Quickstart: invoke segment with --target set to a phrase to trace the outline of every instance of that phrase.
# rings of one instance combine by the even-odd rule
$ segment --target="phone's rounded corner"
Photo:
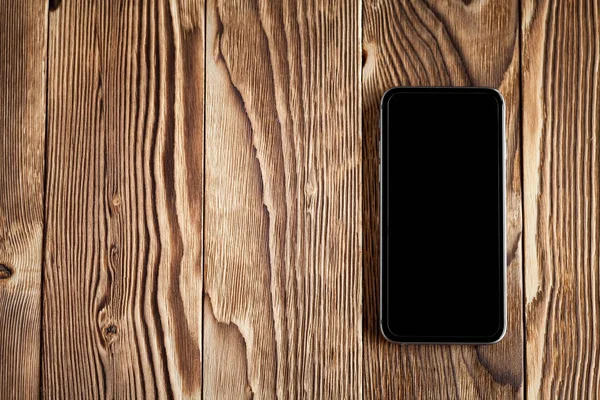
[[[499,343],[505,336],[507,332],[507,325],[506,321],[504,321],[502,327],[493,335],[487,340],[486,340],[484,344],[492,345],[495,344]]]
[[[384,320],[380,320],[379,325],[380,331],[385,340],[391,343],[396,344],[401,344],[397,337],[389,328],[388,324]]]
[[[380,107],[381,110],[384,110],[386,106],[394,95],[396,95],[401,89],[401,87],[391,87],[384,92],[381,98]]]
[[[500,107],[504,108],[506,103],[505,99],[501,92],[497,89],[492,87],[482,87],[484,88],[480,88],[480,90],[494,98]]]

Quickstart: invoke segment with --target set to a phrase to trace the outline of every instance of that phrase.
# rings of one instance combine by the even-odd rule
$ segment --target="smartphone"
[[[389,90],[383,95],[381,106],[380,173],[381,304],[380,323],[382,333],[389,341],[403,343],[491,344],[500,341],[506,329],[505,172],[505,107],[503,98],[497,90],[488,88],[419,88],[397,87]]]

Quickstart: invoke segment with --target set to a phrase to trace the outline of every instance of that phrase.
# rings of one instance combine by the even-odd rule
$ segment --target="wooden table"
[[[157,397],[256,398],[592,398],[600,395],[600,251],[600,72],[600,5],[597,0],[385,0],[295,1],[225,0],[82,1],[8,0],[0,4],[0,398],[152,398]],[[387,343],[377,330],[378,270],[377,120],[380,96],[386,88],[398,85],[469,85],[499,87],[507,102],[508,194],[508,333],[503,341],[493,346],[400,346]],[[456,257],[469,256],[467,237]]]

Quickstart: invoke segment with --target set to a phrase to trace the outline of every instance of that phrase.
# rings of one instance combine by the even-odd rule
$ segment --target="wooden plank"
[[[363,256],[364,274],[364,390],[367,398],[521,398],[523,391],[522,295],[521,204],[521,173],[519,100],[519,10],[517,1],[494,0],[486,2],[444,2],[415,0],[387,1],[363,0],[363,201],[364,246]],[[417,86],[421,85],[489,86],[499,88],[507,103],[507,223],[508,329],[505,338],[498,344],[491,346],[398,346],[386,342],[379,332],[378,323],[379,261],[378,180],[378,120],[380,99],[386,89],[395,86]]]
[[[600,175],[599,163],[600,105],[599,67],[600,63],[600,6],[596,0],[579,0],[564,2],[525,0],[522,8],[523,90],[523,129],[525,252],[527,367],[527,393],[530,398],[600,398],[599,350],[599,251],[600,215],[598,211]]]
[[[50,17],[47,207],[47,245],[45,249],[43,391],[46,398],[114,398],[201,397],[202,368],[202,239],[204,48],[204,5],[202,1],[165,1],[124,2],[116,1],[65,1]]]
[[[362,290],[361,227],[360,30],[359,0],[336,2],[309,0],[278,2],[209,0],[207,4],[207,50],[205,234],[205,398],[235,398],[256,396],[262,398],[361,398],[362,355],[361,314]]]
[[[40,371],[41,288],[43,231],[44,154],[46,91],[46,75],[45,66],[46,56],[47,10],[45,2],[40,0],[25,1],[10,0],[0,4],[0,368],[2,372],[1,397],[25,399],[33,399],[39,397]]]

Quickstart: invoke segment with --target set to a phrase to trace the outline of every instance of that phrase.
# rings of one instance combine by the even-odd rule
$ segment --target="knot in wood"
[[[109,324],[105,329],[105,334],[108,336],[116,335],[117,333],[117,329],[116,325],[112,324]]]
[[[49,11],[54,11],[60,6],[61,2],[61,0],[49,0]]]
[[[11,277],[13,273],[12,269],[7,266],[3,264],[0,264],[0,279],[7,279]]]

